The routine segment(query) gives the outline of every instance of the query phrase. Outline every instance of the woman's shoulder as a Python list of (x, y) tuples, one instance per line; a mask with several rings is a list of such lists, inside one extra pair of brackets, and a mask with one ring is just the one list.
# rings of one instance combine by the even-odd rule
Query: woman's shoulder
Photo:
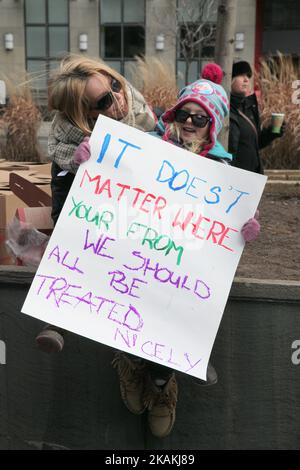
[[(124, 122), (137, 128), (146, 131), (151, 131), (155, 128), (156, 122), (156, 118), (152, 110), (145, 100), (142, 94), (128, 82), (126, 82), (126, 92), (128, 101), (129, 109), (130, 110), (127, 118), (124, 119)], [(132, 123), (130, 120), (130, 115), (134, 117)]]
[(127, 81), (126, 82), (126, 91), (129, 103), (129, 106), (131, 106), (134, 112), (137, 114), (144, 111), (145, 107), (149, 107), (148, 106), (144, 97), (136, 88)]
[(65, 117), (59, 112), (56, 112), (51, 124), (51, 130), (55, 133), (66, 133), (72, 127), (73, 127), (69, 120)]
[(61, 141), (67, 143), (80, 144), (84, 136), (82, 130), (75, 126), (65, 117), (61, 113), (57, 112), (52, 122), (51, 127), (50, 133), (54, 136), (56, 140)]

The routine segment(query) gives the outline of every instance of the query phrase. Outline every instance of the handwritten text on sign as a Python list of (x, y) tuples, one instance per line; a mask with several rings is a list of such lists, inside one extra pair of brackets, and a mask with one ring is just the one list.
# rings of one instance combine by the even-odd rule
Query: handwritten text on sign
[(23, 307), (22, 312), (113, 347), (204, 379), (210, 354), (244, 244), (240, 231), (244, 223), (254, 215), (266, 181), (266, 177), (240, 170), (193, 154), (140, 131), (101, 116), (98, 120), (90, 140), (92, 158), (80, 167)]

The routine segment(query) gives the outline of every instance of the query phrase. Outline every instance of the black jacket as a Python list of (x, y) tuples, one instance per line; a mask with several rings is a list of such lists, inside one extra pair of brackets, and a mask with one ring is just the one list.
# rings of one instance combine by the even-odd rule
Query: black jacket
[[(230, 117), (229, 140), (228, 150), (233, 156), (233, 161), (232, 165), (250, 171), (263, 174), (263, 165), (258, 151), (270, 144), (278, 135), (272, 133), (270, 128), (261, 128), (257, 99), (255, 93), (247, 97), (242, 96), (238, 96), (231, 94), (230, 101)], [(239, 113), (241, 112), (248, 117), (256, 128), (256, 132), (251, 124)]]
[(52, 209), (51, 216), (55, 225), (62, 209), (71, 187), (74, 179), (75, 175), (69, 172), (64, 176), (57, 176), (63, 170), (53, 161), (51, 169), (51, 176), (52, 204)]

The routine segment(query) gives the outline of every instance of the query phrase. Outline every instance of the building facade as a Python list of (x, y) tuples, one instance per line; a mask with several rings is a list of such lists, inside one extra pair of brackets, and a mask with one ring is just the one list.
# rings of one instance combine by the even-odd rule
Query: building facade
[[(201, 0), (0, 0), (0, 72), (13, 79), (19, 79), (25, 69), (32, 75), (35, 89), (46, 90), (48, 76), (66, 52), (79, 53), (94, 57), (100, 57), (130, 80), (134, 79), (131, 66), (136, 55), (156, 56), (169, 65), (177, 73), (179, 86), (183, 84), (186, 73), (186, 63), (182, 53), (180, 38), (184, 38), (187, 26), (197, 28), (197, 20)], [(238, 0), (238, 10), (236, 28), (235, 59), (248, 60), (253, 66), (262, 54), (274, 54), (278, 50), (299, 57), (300, 51), (300, 2), (296, 0)], [(189, 81), (195, 80), (204, 64), (214, 59), (214, 32), (208, 40), (195, 45), (187, 74)], [(217, 0), (213, 7), (203, 13), (205, 21), (213, 29), (217, 19)], [(190, 11), (182, 7), (186, 1), (191, 2), (192, 7)]]

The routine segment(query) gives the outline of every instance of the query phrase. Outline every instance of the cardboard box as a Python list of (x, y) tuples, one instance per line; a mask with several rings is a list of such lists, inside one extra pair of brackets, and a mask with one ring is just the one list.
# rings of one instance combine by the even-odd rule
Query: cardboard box
[(16, 259), (12, 254), (9, 249), (8, 250), (5, 243), (6, 237), (6, 230), (2, 229), (0, 229), (0, 265), (14, 265), (18, 264)]
[(33, 227), (37, 229), (41, 232), (50, 235), (53, 229), (53, 221), (51, 217), (51, 213), (52, 207), (25, 207), (23, 208), (18, 208), (15, 215), (20, 222), (28, 223)]
[[(26, 204), (18, 197), (11, 191), (0, 191), (0, 229), (5, 229), (10, 221), (11, 221), (16, 213), (17, 209), (21, 207), (26, 207)], [(41, 185), (43, 186), (38, 185), (38, 187), (44, 191), (49, 195), (51, 195), (51, 188), (49, 184), (47, 185)]]
[[(28, 208), (25, 201), (30, 194), (30, 187), (29, 183), (32, 183), (32, 196), (29, 204), (34, 205), (36, 190), (38, 188), (51, 197), (51, 189), (50, 185), (51, 175), (51, 164), (39, 164), (35, 165), (21, 162), (8, 162), (5, 160), (0, 162), (0, 264), (20, 264), (7, 248), (5, 241), (6, 239), (6, 229), (8, 225), (13, 219), (15, 215), (22, 221), (26, 221), (39, 230), (43, 231), (47, 234), (50, 234), (52, 230), (51, 207), (37, 207)], [(27, 184), (25, 190), (19, 192), (20, 198), (10, 190), (10, 176), (12, 172), (27, 179)], [(36, 206), (41, 206), (41, 202), (37, 195)], [(50, 197), (44, 199), (50, 201)], [(13, 172), (13, 167), (16, 171)]]
[(37, 173), (42, 173), (51, 176), (51, 163), (29, 162), (19, 162), (9, 161), (4, 159), (0, 159), (0, 171), (4, 171), (8, 172), (13, 171), (29, 171)]
[(0, 160), (0, 191), (10, 189), (9, 185), (9, 181), (10, 173), (13, 172), (23, 177), (33, 183), (39, 185), (49, 185), (51, 181), (51, 163), (41, 164), (39, 163), (35, 164), (31, 162), (28, 163), (24, 162), (12, 162), (5, 160)]
[[(44, 207), (30, 208), (22, 207), (25, 205), (23, 201), (10, 191), (1, 191), (0, 194), (0, 265), (19, 265), (21, 264), (12, 254), (5, 244), (6, 236), (6, 227), (13, 219), (16, 214), (22, 219), (35, 224), (35, 228), (40, 230), (47, 234), (51, 233), (53, 225), (51, 217), (51, 207)], [(50, 185), (44, 185), (41, 189), (46, 190), (47, 194), (51, 195), (51, 190)]]
[(25, 207), (23, 208), (18, 208), (8, 233), (10, 238), (6, 244), (7, 252), (12, 252), (16, 265), (21, 265), (38, 266), (42, 257), (50, 235), (51, 235), (53, 228), (53, 222), (51, 216), (52, 207)]

